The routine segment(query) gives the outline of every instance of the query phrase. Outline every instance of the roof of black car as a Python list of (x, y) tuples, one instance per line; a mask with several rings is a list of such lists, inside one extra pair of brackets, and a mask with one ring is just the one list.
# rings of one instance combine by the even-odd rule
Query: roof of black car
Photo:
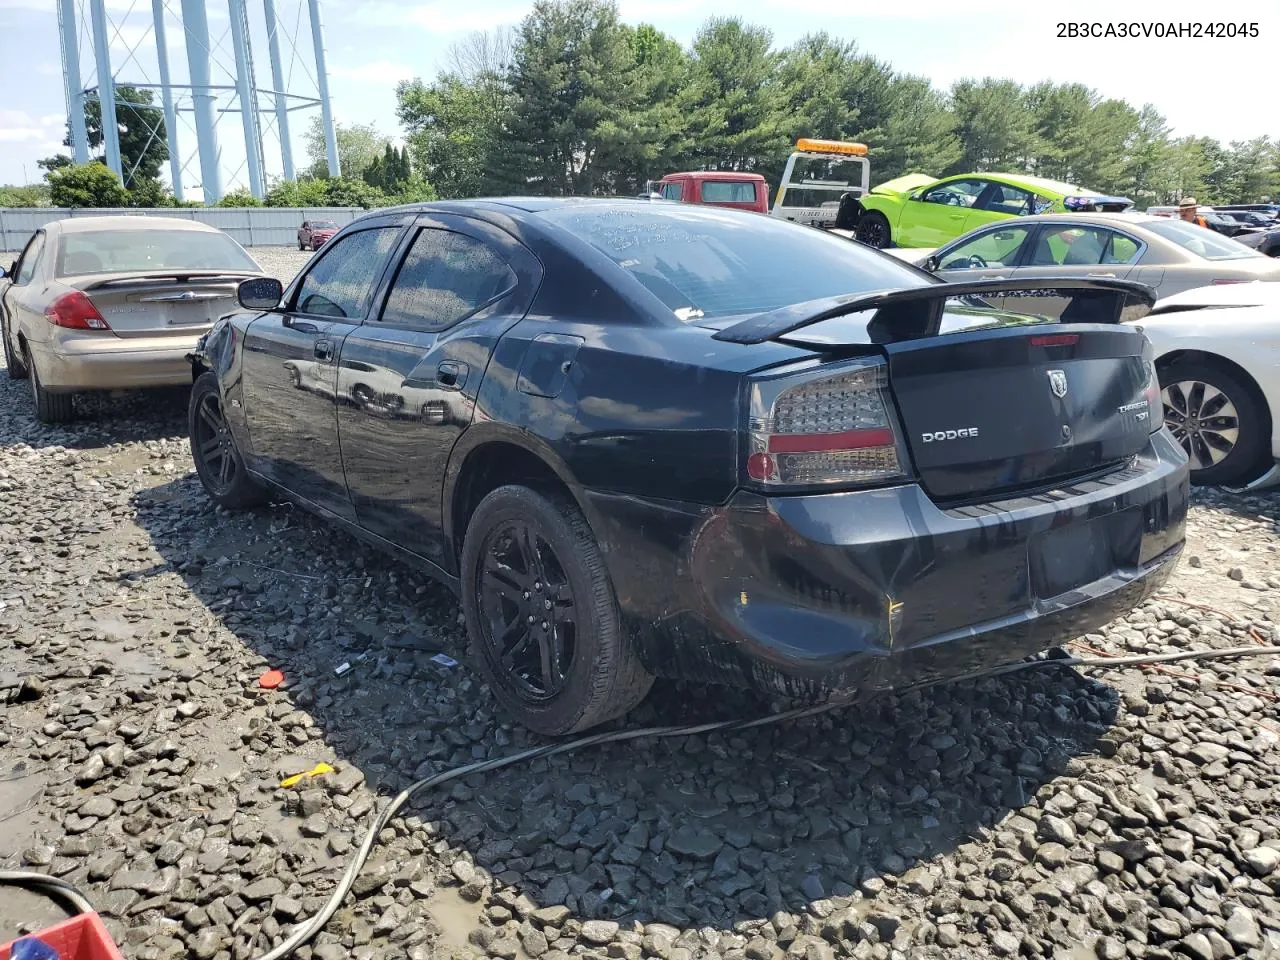
[(512, 209), (532, 213), (575, 206), (610, 206), (653, 205), (659, 202), (646, 199), (623, 197), (552, 197), (530, 196), (526, 197), (504, 197), (432, 201), (370, 211), (371, 213), (406, 212), (453, 212), (462, 213), (482, 211), (504, 212)]

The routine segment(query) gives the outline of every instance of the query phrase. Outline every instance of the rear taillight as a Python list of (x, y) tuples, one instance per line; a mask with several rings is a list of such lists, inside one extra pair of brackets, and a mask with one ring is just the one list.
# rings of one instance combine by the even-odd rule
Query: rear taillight
[(1221, 285), (1243, 283), (1251, 282), (1250, 280), (1241, 278), (1216, 278), (1211, 281), (1212, 285)]
[(1144, 388), (1143, 395), (1147, 403), (1150, 430), (1154, 433), (1163, 428), (1164, 422), (1162, 391), (1159, 380), (1158, 372), (1154, 360), (1154, 348), (1148, 339), (1144, 346), (1143, 357), (1146, 366), (1147, 378)]
[(769, 376), (751, 382), (749, 404), (749, 447), (746, 469), (749, 480), (772, 488), (838, 484), (865, 485), (905, 479), (907, 467), (887, 389), (887, 368), (883, 360), (873, 359), (842, 366), (836, 374), (829, 371)]
[(44, 311), (45, 317), (53, 324), (65, 328), (87, 330), (110, 330), (109, 326), (92, 302), (83, 292), (73, 291), (56, 298)]

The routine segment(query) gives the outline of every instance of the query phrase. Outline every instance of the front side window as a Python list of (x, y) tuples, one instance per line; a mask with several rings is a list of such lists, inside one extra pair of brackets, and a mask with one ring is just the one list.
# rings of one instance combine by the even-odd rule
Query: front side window
[(397, 273), (381, 316), (381, 321), (408, 325), (431, 332), (446, 329), (512, 290), (516, 284), (516, 276), (507, 264), (484, 242), (463, 234), (426, 227), (418, 234)]
[(386, 257), (401, 232), (399, 227), (387, 226), (349, 234), (332, 246), (326, 245), (324, 254), (303, 279), (296, 296), (294, 310), (299, 313), (338, 319), (361, 320), (367, 312), (373, 287), (383, 267)]
[(1026, 190), (1000, 183), (992, 183), (989, 189), (982, 199), (979, 208), (987, 211), (1010, 215), (1026, 215), (1032, 212), (1034, 195)]
[(682, 184), (678, 182), (664, 184), (662, 193), (663, 199), (679, 201), (682, 200)]
[(541, 215), (603, 253), (680, 318), (714, 318), (758, 313), (822, 298), (878, 290), (920, 286), (939, 281), (897, 259), (832, 234), (771, 217), (744, 218), (737, 211), (707, 206), (661, 206), (637, 211), (608, 205), (594, 209), (566, 207), (545, 211)]
[(14, 283), (21, 285), (29, 283), (33, 277), (39, 257), (44, 247), (45, 237), (44, 233), (37, 233), (29, 244), (22, 257)]
[(707, 203), (753, 203), (756, 197), (755, 186), (754, 182), (734, 181), (704, 181), (702, 185), (702, 200)]
[(922, 202), (961, 207), (972, 207), (986, 186), (985, 182), (978, 180), (956, 180), (931, 187), (921, 195)]
[(981, 269), (989, 267), (1013, 267), (1020, 250), (1031, 231), (1030, 227), (1014, 226), (984, 233), (958, 245), (943, 255), (939, 264), (939, 269), (949, 270), (962, 269)]
[(1100, 264), (1111, 239), (1111, 232), (1102, 228), (1089, 226), (1052, 225), (1044, 227), (1029, 262), (1029, 266), (1083, 266)]

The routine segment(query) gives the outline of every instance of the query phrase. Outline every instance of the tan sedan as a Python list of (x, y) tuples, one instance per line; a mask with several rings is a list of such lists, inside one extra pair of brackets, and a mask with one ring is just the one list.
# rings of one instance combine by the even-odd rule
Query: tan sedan
[(190, 384), (190, 368), (186, 356), (219, 316), (237, 310), (236, 287), (243, 278), (265, 275), (261, 266), (228, 235), (212, 227), (189, 220), (143, 216), (108, 216), (66, 219), (47, 224), (35, 233), (16, 262), (0, 277), (0, 326), (10, 378), (30, 380), (38, 418), (49, 424), (72, 418), (74, 392), (142, 388)]

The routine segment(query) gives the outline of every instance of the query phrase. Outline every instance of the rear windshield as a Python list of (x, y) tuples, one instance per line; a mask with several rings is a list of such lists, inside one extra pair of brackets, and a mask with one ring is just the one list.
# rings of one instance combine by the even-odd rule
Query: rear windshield
[(322, 220), (320, 221), (311, 221), (311, 229), (336, 229), (336, 222)]
[(1218, 261), (1259, 257), (1263, 255), (1231, 239), (1220, 235), (1207, 228), (1180, 220), (1157, 220), (1145, 224), (1149, 231), (1168, 240), (1205, 260)]
[(98, 273), (149, 271), (168, 269), (247, 271), (258, 272), (261, 267), (227, 234), (192, 230), (104, 230), (91, 232), (65, 234), (62, 238), (55, 273), (62, 277)]
[(637, 209), (565, 207), (546, 211), (543, 215), (602, 252), (634, 277), (679, 317), (690, 319), (755, 314), (820, 298), (881, 289), (915, 287), (939, 281), (893, 258), (836, 235), (762, 215), (721, 209), (671, 206), (659, 208), (637, 205)]
[(707, 203), (754, 203), (756, 198), (755, 182), (733, 181), (704, 181), (701, 186), (702, 200)]

